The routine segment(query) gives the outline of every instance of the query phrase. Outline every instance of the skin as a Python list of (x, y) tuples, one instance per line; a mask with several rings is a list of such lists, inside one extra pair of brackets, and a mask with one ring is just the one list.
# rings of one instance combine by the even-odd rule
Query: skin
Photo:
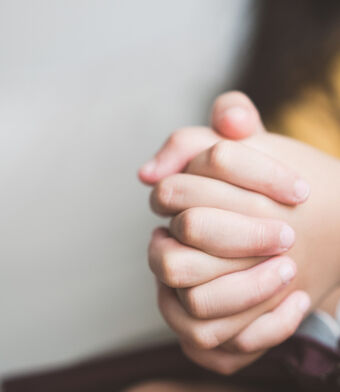
[[(159, 281), (159, 302), (161, 311), (168, 324), (177, 332), (184, 351), (195, 363), (224, 374), (231, 374), (255, 360), (267, 349), (280, 343), (293, 333), (305, 315), (311, 303), (313, 309), (339, 282), (340, 273), (337, 257), (340, 251), (337, 236), (340, 218), (337, 206), (337, 195), (340, 190), (339, 161), (292, 139), (266, 133), (255, 108), (247, 98), (239, 93), (231, 93), (220, 98), (214, 106), (212, 122), (225, 137), (245, 137), (240, 143), (222, 140), (221, 136), (206, 128), (186, 129), (176, 133), (156, 156), (155, 160), (141, 170), (140, 177), (144, 182), (157, 185), (152, 193), (151, 204), (154, 211), (173, 217), (169, 230), (161, 229), (155, 231), (149, 247), (150, 266)], [(310, 184), (312, 191), (308, 199), (308, 188), (303, 179)], [(188, 146), (188, 140), (193, 140), (188, 151), (182, 146)], [(300, 175), (295, 174), (294, 167), (298, 167)], [(240, 108), (244, 108), (245, 114), (240, 115)], [(184, 169), (186, 173), (174, 174)]]

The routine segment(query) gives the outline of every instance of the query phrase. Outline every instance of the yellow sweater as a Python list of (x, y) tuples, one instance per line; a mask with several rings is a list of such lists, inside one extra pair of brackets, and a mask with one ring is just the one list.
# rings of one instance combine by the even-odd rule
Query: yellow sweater
[[(278, 132), (310, 144), (333, 156), (340, 157), (340, 111), (336, 116), (334, 101), (333, 104), (327, 94), (319, 89), (310, 87), (304, 91), (301, 98), (297, 102), (293, 102), (286, 105), (280, 110), (275, 122), (267, 127)], [(336, 93), (338, 107), (340, 108), (340, 55), (334, 63), (332, 82), (334, 86)]]

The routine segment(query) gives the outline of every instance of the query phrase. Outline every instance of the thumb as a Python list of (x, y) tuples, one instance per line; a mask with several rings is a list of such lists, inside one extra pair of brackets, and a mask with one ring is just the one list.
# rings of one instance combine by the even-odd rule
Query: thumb
[(153, 185), (163, 178), (169, 175), (181, 172), (192, 159), (201, 152), (205, 150), (221, 140), (220, 136), (210, 128), (206, 127), (187, 127), (173, 133), (153, 158), (142, 166), (138, 173), (139, 179), (146, 184)]
[(224, 137), (235, 140), (242, 139), (254, 135), (254, 134), (266, 132), (257, 109), (251, 100), (243, 93), (237, 91), (233, 91), (220, 95), (215, 101), (213, 107), (211, 120), (213, 128)]
[(265, 132), (260, 117), (256, 108), (250, 99), (242, 93), (238, 92), (230, 92), (220, 96), (214, 103), (212, 114), (212, 123), (214, 128), (218, 133), (214, 132), (211, 128), (203, 127), (192, 127), (184, 128), (172, 134), (155, 156), (155, 157), (142, 166), (138, 172), (139, 178), (145, 184), (153, 185), (166, 176), (182, 171), (192, 158), (221, 140), (222, 136), (234, 140), (246, 138), (255, 134)]

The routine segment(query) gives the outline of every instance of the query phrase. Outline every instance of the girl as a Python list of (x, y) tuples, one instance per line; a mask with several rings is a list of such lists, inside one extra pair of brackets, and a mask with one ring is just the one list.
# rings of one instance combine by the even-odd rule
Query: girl
[[(259, 358), (265, 350), (280, 343), (292, 335), (311, 307), (315, 307), (339, 285), (338, 241), (336, 234), (340, 220), (337, 216), (337, 200), (339, 189), (339, 161), (291, 140), (264, 133), (256, 111), (249, 101), (240, 94), (223, 96), (214, 107), (213, 127), (225, 136), (235, 139), (245, 138), (243, 144), (219, 142), (220, 138), (207, 129), (187, 130), (178, 134), (176, 144), (168, 143), (153, 161), (143, 168), (140, 174), (143, 181), (151, 184), (158, 183), (152, 197), (153, 209), (159, 212), (174, 216), (169, 231), (159, 230), (154, 234), (150, 248), (150, 264), (159, 280), (160, 304), (163, 315), (179, 336), (184, 350), (195, 362), (218, 372), (230, 374)], [(337, 2), (302, 1), (298, 3), (264, 1), (259, 16), (259, 27), (253, 47), (253, 55), (239, 85), (257, 104), (268, 128), (300, 139), (335, 155), (340, 155), (340, 141), (338, 109), (338, 58), (340, 7)], [(321, 324), (310, 318), (309, 325), (326, 326), (334, 333), (327, 341), (332, 349), (338, 333), (336, 324), (323, 313), (318, 313), (325, 323)], [(188, 390), (188, 385), (143, 386), (148, 390)], [(187, 176), (158, 181), (185, 168)], [(196, 265), (183, 262), (185, 255)], [(331, 381), (325, 378), (335, 389), (336, 377)], [(211, 391), (217, 386), (208, 385), (205, 389)], [(192, 141), (189, 147), (184, 139), (189, 137)], [(308, 186), (304, 179), (312, 186), (310, 199)], [(183, 263), (176, 262), (174, 252)], [(250, 217), (266, 219), (253, 221)], [(277, 160), (287, 165), (282, 167)]]

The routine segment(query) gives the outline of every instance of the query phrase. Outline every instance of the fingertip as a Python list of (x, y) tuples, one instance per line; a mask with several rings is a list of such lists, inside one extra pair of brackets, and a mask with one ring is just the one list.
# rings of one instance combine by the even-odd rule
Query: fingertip
[(291, 293), (277, 306), (272, 311), (263, 314), (250, 324), (239, 336), (237, 340), (239, 345), (248, 347), (248, 351), (254, 351), (264, 350), (280, 344), (291, 336), (296, 330), (311, 306), (311, 301), (309, 296), (306, 292), (298, 290)]
[(150, 179), (146, 176), (144, 174), (141, 170), (138, 170), (137, 175), (138, 178), (140, 182), (141, 182), (146, 185), (151, 185)]
[(297, 204), (305, 202), (308, 198), (310, 194), (310, 187), (308, 183), (305, 180), (299, 179), (295, 181), (294, 186), (294, 193), (295, 199)]
[(256, 133), (261, 133), (265, 131), (257, 109), (248, 96), (241, 92), (237, 91), (232, 91), (219, 96), (216, 100), (213, 107), (212, 118), (213, 127), (221, 134), (228, 138), (236, 140), (246, 138)]
[(296, 267), (295, 263), (289, 260), (290, 261), (286, 260), (280, 264), (279, 269), (279, 274), (283, 285), (287, 285), (293, 280), (296, 275)]
[(295, 241), (295, 232), (289, 225), (285, 224), (284, 224), (280, 232), (280, 249), (283, 251), (285, 251), (291, 248), (293, 245)]
[(289, 314), (294, 322), (295, 328), (296, 328), (311, 307), (311, 299), (309, 295), (306, 291), (300, 290), (296, 290), (289, 294), (282, 303), (278, 306), (277, 310), (281, 312), (285, 312), (288, 317)]
[(251, 113), (248, 108), (240, 106), (231, 106), (223, 111), (220, 115), (216, 120), (215, 125), (220, 133), (225, 136), (231, 139), (235, 140), (244, 138), (250, 136), (253, 132), (253, 128), (250, 123), (251, 121)]
[(140, 181), (147, 185), (151, 185), (155, 184), (158, 180), (157, 175), (157, 162), (153, 159), (142, 165), (142, 166), (138, 171), (138, 177)]
[(275, 195), (273, 195), (274, 199), (278, 201), (287, 205), (295, 206), (303, 203), (307, 201), (310, 195), (311, 191), (310, 185), (304, 180), (299, 178), (297, 180), (295, 174), (290, 172), (291, 171), (286, 171), (287, 179), (285, 188), (280, 184), (280, 189), (277, 189)]
[(307, 313), (311, 306), (311, 299), (307, 292), (301, 291), (299, 294), (297, 301), (297, 305), (299, 309), (303, 315)]

